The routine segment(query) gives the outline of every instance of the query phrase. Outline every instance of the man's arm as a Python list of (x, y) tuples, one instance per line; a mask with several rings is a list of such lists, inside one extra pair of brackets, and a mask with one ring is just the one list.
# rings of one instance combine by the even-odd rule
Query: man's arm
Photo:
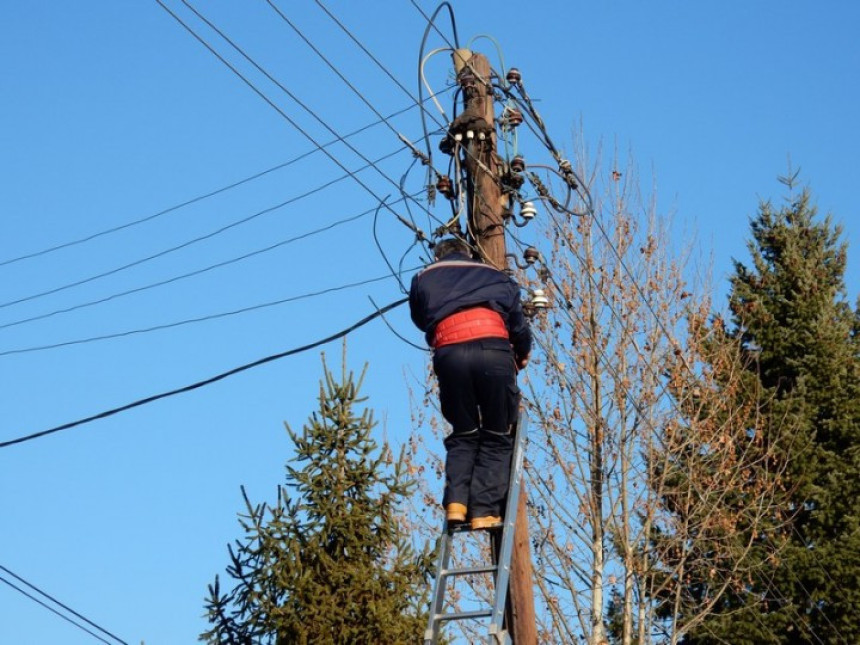
[(411, 284), (409, 296), (410, 315), (413, 322), (420, 330), (426, 332), (427, 325), (425, 312), (426, 308), (418, 283), (419, 274), (413, 277)]
[(514, 291), (513, 294), (513, 302), (510, 310), (508, 314), (508, 326), (511, 342), (514, 350), (516, 362), (518, 369), (523, 369), (528, 362), (532, 344), (532, 335), (528, 320), (524, 314), (521, 303), (519, 286), (512, 282)]

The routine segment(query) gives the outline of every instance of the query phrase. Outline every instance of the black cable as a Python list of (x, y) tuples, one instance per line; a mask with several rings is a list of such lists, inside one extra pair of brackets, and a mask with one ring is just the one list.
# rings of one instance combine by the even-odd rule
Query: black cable
[[(0, 575), (0, 582), (4, 583), (21, 594), (45, 608), (76, 627), (89, 634), (101, 642), (111, 645), (110, 642), (84, 626), (76, 622), (56, 609)], [(4, 567), (0, 566), (3, 569), (7, 571), (12, 575), (62, 607), (109, 635), (117, 641), (125, 645), (129, 645), (127, 643), (82, 616), (64, 605), (47, 594), (38, 589)]]
[[(432, 27), (452, 49), (459, 49), (460, 47), (458, 34), (453, 9), (450, 3), (446, 1), (441, 3), (430, 17), (422, 10), (415, 0), (411, 0), (413, 5), (422, 15), (428, 23), (428, 27)], [(447, 8), (448, 10), (452, 28), (454, 42), (453, 45), (435, 25), (435, 20), (438, 14), (443, 8)]]
[[(10, 355), (49, 350), (80, 344), (85, 344), (123, 337), (154, 332), (246, 313), (270, 307), (319, 296), (334, 292), (353, 288), (389, 279), (392, 275), (386, 275), (308, 293), (250, 306), (230, 311), (213, 314), (140, 329), (135, 329), (126, 331), (46, 345), (0, 351), (0, 357)], [(406, 271), (414, 271), (421, 267), (415, 267)]]
[[(425, 352), (432, 351), (427, 347), (420, 346), (410, 341), (395, 330), (385, 317), (385, 316), (381, 314), (382, 319), (385, 324), (394, 335), (405, 343), (418, 350)], [(380, 311), (372, 297), (368, 297), (370, 301), (377, 310)]]
[(5, 448), (17, 444), (29, 441), (78, 426), (115, 415), (122, 412), (175, 395), (192, 391), (219, 381), (236, 374), (285, 357), (306, 351), (343, 337), (385, 313), (407, 302), (408, 298), (403, 298), (388, 305), (365, 317), (349, 327), (331, 336), (307, 345), (263, 358), (230, 370), (198, 382), (176, 389), (141, 399), (128, 404), (81, 419), (48, 429), (2, 442), (0, 442), (0, 448)]

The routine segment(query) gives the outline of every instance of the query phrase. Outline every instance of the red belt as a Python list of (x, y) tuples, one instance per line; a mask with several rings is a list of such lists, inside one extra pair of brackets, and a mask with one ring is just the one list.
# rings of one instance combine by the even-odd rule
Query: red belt
[(442, 346), (484, 338), (510, 338), (503, 319), (499, 313), (484, 307), (477, 307), (455, 313), (445, 318), (436, 326), (433, 347), (437, 348)]

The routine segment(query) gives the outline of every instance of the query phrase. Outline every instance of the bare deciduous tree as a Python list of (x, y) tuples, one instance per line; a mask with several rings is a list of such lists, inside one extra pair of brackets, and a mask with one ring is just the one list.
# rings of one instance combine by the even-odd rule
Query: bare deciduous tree
[[(737, 351), (719, 329), (706, 324), (712, 307), (709, 298), (688, 285), (685, 253), (671, 245), (667, 219), (659, 217), (654, 200), (645, 203), (639, 194), (636, 170), (631, 162), (620, 172), (616, 165), (603, 177), (594, 170), (588, 174), (592, 209), (578, 217), (547, 207), (545, 263), (555, 306), (535, 328), (544, 362), (541, 378), (532, 370), (529, 380), (530, 409), (536, 419), (528, 452), (537, 581), (544, 604), (542, 632), (548, 642), (645, 643), (664, 638), (674, 642), (713, 605), (728, 586), (742, 584), (748, 554), (752, 548), (773, 548), (774, 543), (736, 544), (733, 526), (771, 527), (780, 520), (776, 509), (781, 464), (762, 439), (754, 397), (746, 397)], [(702, 596), (688, 597), (691, 576), (702, 576)], [(587, 176), (583, 152), (580, 176)]]

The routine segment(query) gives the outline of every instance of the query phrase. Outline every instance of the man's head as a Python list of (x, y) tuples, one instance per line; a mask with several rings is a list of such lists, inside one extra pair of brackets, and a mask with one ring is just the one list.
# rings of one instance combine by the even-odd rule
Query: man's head
[(440, 260), (451, 254), (456, 253), (462, 254), (467, 256), (471, 256), (471, 249), (467, 242), (461, 238), (455, 237), (451, 237), (442, 240), (435, 245), (434, 251), (435, 259)]

